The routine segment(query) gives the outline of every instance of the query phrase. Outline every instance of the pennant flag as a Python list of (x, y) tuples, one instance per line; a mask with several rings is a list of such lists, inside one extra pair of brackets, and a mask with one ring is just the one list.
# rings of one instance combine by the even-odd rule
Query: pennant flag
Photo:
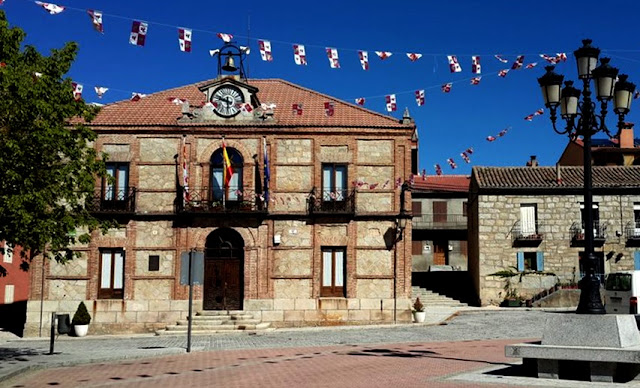
[(634, 93), (634, 99), (636, 99), (640, 98), (640, 90), (636, 90)]
[(556, 53), (556, 59), (559, 63), (559, 61), (566, 62), (567, 58), (567, 57), (566, 53)]
[(385, 96), (386, 104), (386, 108), (388, 112), (392, 112), (397, 110), (396, 99), (396, 95), (394, 94), (390, 94), (392, 95), (387, 95)]
[(258, 40), (258, 42), (260, 50), (261, 57), (263, 61), (273, 61), (272, 53), (271, 49), (271, 45), (270, 41), (264, 40)]
[(492, 142), (496, 140), (496, 138), (492, 136), (487, 136), (486, 140), (490, 142)]
[(536, 116), (544, 114), (544, 109), (542, 108), (538, 109), (534, 114)]
[(450, 165), (452, 169), (453, 169), (457, 168), (457, 164), (455, 162), (452, 158), (448, 158), (450, 159), (447, 159), (448, 164)]
[(527, 116), (523, 119), (527, 121), (532, 121), (534, 116), (535, 115), (531, 114)]
[(438, 176), (442, 175), (442, 170), (440, 165), (439, 164), (435, 164), (435, 171), (437, 176), (438, 174)]
[(355, 103), (359, 105), (364, 106), (365, 102), (365, 98), (356, 98), (355, 101)]
[(37, 79), (42, 77), (43, 75), (42, 73), (38, 72), (34, 72), (34, 78)]
[(501, 58), (503, 57), (499, 54), (500, 55), (494, 55), (494, 57), (498, 60), (503, 63), (507, 63), (508, 61), (507, 59)]
[(330, 117), (334, 115), (334, 103), (332, 102), (326, 102), (324, 103), (325, 115), (328, 117)]
[(482, 77), (481, 76), (479, 77), (474, 77), (472, 78), (470, 83), (472, 84), (470, 85), (478, 85), (480, 82)]
[(209, 50), (209, 53), (211, 57), (215, 56), (215, 55), (220, 53), (220, 50), (219, 49), (215, 49), (213, 50)]
[(498, 76), (503, 77), (503, 78), (506, 77), (506, 76), (509, 71), (509, 69), (504, 69), (499, 71)]
[(223, 42), (228, 43), (233, 39), (233, 35), (231, 34), (221, 33), (217, 33), (217, 35), (221, 40), (222, 38)]
[(132, 29), (129, 40), (130, 44), (140, 46), (145, 46), (146, 37), (148, 29), (148, 25), (146, 22), (134, 20), (132, 25)]
[(520, 55), (518, 56), (517, 56), (516, 60), (513, 64), (511, 69), (516, 70), (522, 68), (524, 60), (524, 55)]
[(449, 64), (450, 72), (453, 73), (461, 72), (462, 70), (460, 64), (459, 64), (456, 56), (447, 56)]
[(269, 164), (267, 146), (266, 141), (266, 137), (263, 137), (263, 148), (264, 152), (263, 153), (264, 175), (264, 186), (263, 190), (265, 203), (268, 203), (270, 194), (269, 190), (270, 174), (270, 168)]
[(66, 7), (55, 5), (57, 4), (48, 3), (37, 1), (34, 2), (38, 5), (39, 5), (45, 9), (49, 14), (53, 15), (58, 14), (64, 11)]
[(91, 19), (94, 28), (97, 32), (104, 33), (103, 28), (102, 12), (101, 11), (93, 10), (88, 10), (87, 12)]
[(178, 29), (179, 39), (179, 46), (181, 51), (184, 52), (191, 52), (192, 29), (180, 28)]
[(557, 62), (555, 57), (549, 56), (545, 54), (540, 54), (540, 57), (547, 61), (548, 62), (554, 64), (558, 63)]
[(243, 114), (248, 115), (252, 114), (253, 110), (253, 108), (251, 104), (249, 103), (242, 103), (238, 105), (240, 109)]
[(532, 62), (534, 63), (527, 64), (525, 68), (527, 69), (531, 69), (537, 66), (537, 62)]
[(423, 106), (425, 103), (425, 91), (423, 90), (416, 90), (415, 93), (416, 101), (418, 106)]
[(327, 55), (330, 63), (331, 68), (340, 68), (340, 66), (338, 58), (338, 53), (337, 49), (327, 47), (329, 48), (326, 48)]
[(557, 53), (556, 56), (551, 56), (544, 54), (540, 54), (540, 57), (552, 64), (556, 64), (560, 62), (564, 62), (568, 59), (566, 53)]
[(188, 185), (189, 180), (188, 165), (188, 155), (186, 141), (186, 136), (183, 136), (182, 147), (182, 159), (183, 191), (183, 200), (186, 202), (190, 201), (189, 184)]
[(366, 51), (358, 51), (360, 62), (362, 67), (365, 71), (369, 69), (368, 52)]
[(302, 115), (303, 111), (303, 104), (301, 103), (296, 103), (292, 104), (292, 113), (295, 115)]
[(369, 187), (370, 190), (372, 190), (376, 189), (379, 184), (380, 183), (373, 183), (375, 184), (370, 184)]
[(73, 91), (73, 95), (75, 100), (80, 100), (82, 96), (83, 87), (84, 86), (75, 82), (72, 82)]
[(470, 147), (464, 151), (465, 153), (469, 155), (473, 154), (473, 148)]
[(249, 47), (245, 46), (239, 46), (241, 52), (246, 53), (244, 54), (249, 55), (251, 51)]
[(181, 105), (187, 101), (186, 99), (177, 98), (173, 97), (168, 97), (167, 100), (174, 104), (178, 106)]
[(503, 135), (507, 135), (506, 134), (509, 129), (509, 128), (510, 127), (506, 128), (499, 132), (497, 136), (500, 137), (505, 136)]
[(134, 102), (138, 101), (142, 98), (146, 97), (146, 94), (134, 92), (133, 91), (132, 96), (130, 99), (130, 101), (134, 101)]
[(481, 72), (480, 56), (472, 56), (472, 73), (476, 74), (480, 74)]
[(307, 63), (305, 49), (304, 45), (295, 44), (293, 45), (294, 53), (294, 59), (296, 64), (299, 65), (307, 65)]
[(470, 159), (468, 155), (464, 152), (463, 152), (460, 154), (463, 159), (465, 162), (466, 163), (470, 163)]
[(416, 61), (422, 57), (422, 54), (418, 53), (407, 53), (407, 55), (409, 59), (411, 62), (415, 62)]
[(443, 93), (448, 93), (450, 92), (452, 87), (452, 83), (446, 83), (441, 86), (441, 89)]
[(95, 92), (100, 100), (104, 94), (105, 93), (109, 90), (109, 89), (105, 87), (101, 87), (98, 86), (94, 87)]
[(379, 57), (382, 60), (384, 60), (392, 56), (392, 52), (376, 51), (375, 52)]
[(223, 137), (222, 143), (223, 163), (223, 180), (225, 189), (228, 189), (231, 178), (234, 173), (229, 156), (228, 155), (225, 142)]

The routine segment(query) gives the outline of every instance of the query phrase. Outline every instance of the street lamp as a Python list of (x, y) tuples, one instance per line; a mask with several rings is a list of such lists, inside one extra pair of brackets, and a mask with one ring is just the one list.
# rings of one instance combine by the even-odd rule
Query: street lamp
[[(546, 66), (546, 74), (537, 79), (542, 91), (545, 106), (550, 109), (550, 117), (555, 133), (566, 134), (574, 141), (579, 135), (583, 138), (584, 164), (584, 205), (585, 255), (584, 260), (586, 269), (584, 277), (580, 281), (580, 301), (576, 312), (580, 314), (605, 314), (600, 295), (600, 283), (595, 273), (596, 261), (593, 246), (594, 233), (593, 229), (592, 196), (591, 136), (603, 130), (611, 138), (618, 137), (624, 124), (624, 117), (629, 112), (635, 85), (627, 81), (627, 75), (618, 75), (618, 70), (609, 64), (610, 58), (600, 58), (600, 66), (596, 67), (600, 50), (591, 45), (591, 39), (584, 39), (582, 47), (574, 52), (578, 69), (578, 77), (584, 82), (582, 91), (574, 88), (572, 80), (565, 82), (565, 87), (560, 90), (564, 76), (554, 73), (554, 66)], [(617, 131), (613, 136), (606, 125), (605, 120), (608, 102), (613, 99), (614, 112), (618, 115)], [(561, 116), (566, 122), (565, 130), (556, 129), (556, 113), (559, 105)], [(596, 97), (600, 104), (600, 114), (596, 114), (596, 103), (591, 98), (590, 80), (594, 81)], [(582, 93), (582, 102), (578, 101)]]

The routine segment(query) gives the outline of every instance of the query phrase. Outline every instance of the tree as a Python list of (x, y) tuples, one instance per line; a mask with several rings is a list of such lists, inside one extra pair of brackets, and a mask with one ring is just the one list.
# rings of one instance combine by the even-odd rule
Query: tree
[[(71, 80), (63, 77), (68, 72), (77, 52), (77, 44), (70, 42), (60, 49), (54, 49), (48, 57), (41, 55), (34, 47), (27, 45), (21, 51), (21, 43), (25, 37), (24, 31), (16, 27), (10, 28), (4, 11), (0, 11), (0, 241), (4, 240), (12, 246), (22, 246), (24, 254), (21, 266), (26, 270), (34, 257), (46, 251), (47, 256), (61, 262), (73, 259), (73, 254), (69, 247), (77, 242), (88, 243), (92, 231), (100, 227), (106, 228), (106, 224), (92, 216), (85, 205), (85, 198), (91, 198), (97, 176), (105, 176), (104, 155), (99, 156), (91, 146), (96, 137), (95, 133), (80, 123), (91, 121), (99, 109), (74, 98)], [(6, 269), (0, 266), (0, 276), (6, 276)], [(78, 228), (82, 228), (88, 232), (76, 235)]]

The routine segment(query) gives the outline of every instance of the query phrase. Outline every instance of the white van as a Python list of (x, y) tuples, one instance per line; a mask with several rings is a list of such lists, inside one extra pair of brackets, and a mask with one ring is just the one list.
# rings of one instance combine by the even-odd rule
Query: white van
[(638, 297), (640, 297), (640, 270), (634, 271), (623, 271), (611, 273), (607, 275), (605, 283), (605, 309), (607, 314), (638, 314)]

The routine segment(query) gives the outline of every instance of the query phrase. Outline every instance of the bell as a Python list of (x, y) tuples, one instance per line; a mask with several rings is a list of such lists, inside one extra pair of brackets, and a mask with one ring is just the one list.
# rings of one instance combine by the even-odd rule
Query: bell
[(227, 55), (227, 58), (225, 63), (223, 67), (222, 66), (222, 70), (229, 72), (233, 72), (237, 71), (237, 69), (235, 65), (233, 57), (231, 55)]

